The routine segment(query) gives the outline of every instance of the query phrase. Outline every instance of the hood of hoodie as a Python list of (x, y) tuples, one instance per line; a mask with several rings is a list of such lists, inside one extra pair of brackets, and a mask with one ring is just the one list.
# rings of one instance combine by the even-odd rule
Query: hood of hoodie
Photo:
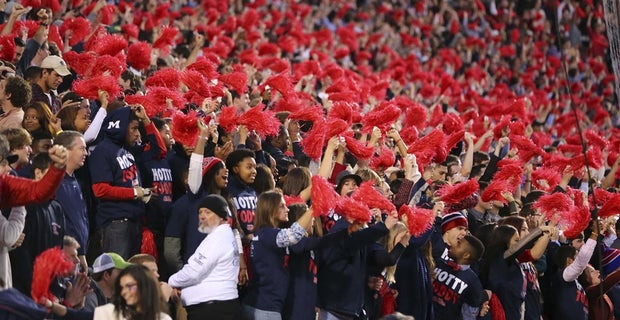
[(102, 126), (103, 132), (105, 137), (111, 140), (116, 144), (123, 147), (126, 143), (126, 137), (130, 119), (130, 116), (132, 111), (130, 107), (126, 106), (115, 110), (107, 115), (103, 122)]

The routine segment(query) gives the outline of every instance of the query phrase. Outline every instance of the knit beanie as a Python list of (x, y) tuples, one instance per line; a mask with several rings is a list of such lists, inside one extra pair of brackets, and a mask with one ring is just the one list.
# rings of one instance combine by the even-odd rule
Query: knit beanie
[(468, 222), (466, 218), (459, 212), (455, 212), (445, 215), (443, 218), (441, 226), (442, 230), (442, 234), (453, 228), (461, 226), (468, 228)]
[(231, 216), (228, 204), (222, 196), (214, 194), (211, 194), (202, 199), (198, 208), (206, 208), (213, 212), (221, 218), (226, 220), (230, 216)]

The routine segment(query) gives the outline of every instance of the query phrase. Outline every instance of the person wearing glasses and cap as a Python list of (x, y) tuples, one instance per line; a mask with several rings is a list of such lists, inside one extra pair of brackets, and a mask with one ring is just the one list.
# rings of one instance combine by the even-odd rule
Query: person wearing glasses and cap
[(39, 101), (47, 104), (51, 111), (55, 114), (62, 108), (61, 101), (54, 92), (62, 82), (64, 77), (71, 74), (67, 67), (66, 63), (60, 56), (49, 55), (40, 63), (41, 72), (41, 76), (36, 82), (32, 84), (32, 102)]

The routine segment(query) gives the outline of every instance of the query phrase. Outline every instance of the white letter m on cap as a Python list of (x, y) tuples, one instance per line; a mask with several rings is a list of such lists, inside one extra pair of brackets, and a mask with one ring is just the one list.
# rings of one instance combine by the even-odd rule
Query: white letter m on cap
[(108, 128), (106, 129), (117, 128), (115, 129), (120, 129), (120, 120), (116, 120), (118, 121), (110, 121), (108, 125)]

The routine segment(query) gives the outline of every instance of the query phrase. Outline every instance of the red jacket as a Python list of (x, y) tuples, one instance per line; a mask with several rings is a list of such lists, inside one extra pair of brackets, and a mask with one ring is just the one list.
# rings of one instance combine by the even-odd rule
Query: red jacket
[(0, 176), (0, 206), (6, 207), (20, 206), (33, 203), (39, 203), (49, 199), (54, 195), (63, 178), (65, 173), (64, 169), (59, 169), (52, 165), (49, 170), (41, 180), (37, 181), (9, 175)]

